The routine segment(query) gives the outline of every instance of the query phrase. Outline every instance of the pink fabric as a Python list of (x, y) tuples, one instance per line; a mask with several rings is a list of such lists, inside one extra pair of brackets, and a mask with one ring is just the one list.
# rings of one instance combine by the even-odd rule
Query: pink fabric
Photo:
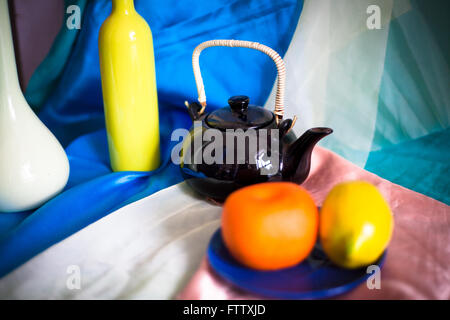
[[(364, 282), (352, 291), (336, 298), (341, 299), (450, 299), (450, 207), (445, 204), (415, 192), (394, 184), (360, 168), (332, 152), (316, 146), (312, 159), (312, 166), (309, 178), (303, 185), (312, 195), (319, 206), (333, 186), (340, 182), (351, 180), (364, 180), (376, 185), (389, 203), (394, 214), (395, 224), (394, 232), (385, 263), (381, 271), (381, 289), (369, 290)], [(178, 299), (262, 299), (237, 288), (216, 275), (204, 257), (199, 268), (189, 283), (178, 295)]]

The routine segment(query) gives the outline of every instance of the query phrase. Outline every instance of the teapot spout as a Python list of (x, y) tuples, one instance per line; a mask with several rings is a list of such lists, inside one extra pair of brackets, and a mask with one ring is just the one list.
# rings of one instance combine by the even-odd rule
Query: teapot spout
[(300, 184), (305, 181), (309, 174), (310, 168), (312, 151), (317, 142), (334, 131), (330, 128), (322, 127), (316, 127), (308, 130), (300, 137), (298, 139), (288, 146), (283, 158), (283, 163), (282, 176), (284, 181), (291, 181)]

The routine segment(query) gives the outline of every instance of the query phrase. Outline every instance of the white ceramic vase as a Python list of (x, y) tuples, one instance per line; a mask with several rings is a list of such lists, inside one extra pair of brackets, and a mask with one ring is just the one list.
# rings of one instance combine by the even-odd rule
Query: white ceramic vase
[(16, 67), (7, 0), (0, 0), (0, 212), (10, 212), (28, 210), (38, 207), (61, 191), (67, 183), (69, 172), (69, 163), (63, 148), (55, 137), (33, 112), (27, 103), (20, 88)]

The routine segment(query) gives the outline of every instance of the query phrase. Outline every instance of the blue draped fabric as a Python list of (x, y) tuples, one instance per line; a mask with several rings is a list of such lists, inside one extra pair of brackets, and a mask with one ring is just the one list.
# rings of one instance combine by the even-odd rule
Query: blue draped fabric
[[(70, 55), (57, 82), (51, 82), (54, 87), (42, 106), (37, 106), (41, 111), (39, 116), (66, 148), (71, 170), (68, 184), (63, 192), (33, 212), (7, 213), (0, 214), (0, 276), (4, 275), (45, 249), (120, 207), (181, 181), (179, 170), (170, 160), (170, 152), (175, 142), (170, 141), (171, 132), (177, 128), (188, 128), (190, 124), (183, 102), (196, 100), (196, 91), (191, 63), (191, 54), (196, 45), (209, 39), (228, 38), (257, 41), (268, 45), (284, 56), (297, 23), (304, 2), (293, 0), (241, 0), (233, 1), (217, 0), (186, 2), (178, 0), (152, 1), (135, 0), (136, 10), (148, 21), (153, 33), (159, 102), (161, 143), (163, 163), (159, 169), (151, 172), (127, 172), (111, 173), (105, 133), (98, 55), (97, 37), (100, 26), (111, 11), (111, 3), (107, 0), (88, 1), (83, 14), (82, 25)], [(244, 94), (250, 96), (252, 103), (262, 105), (269, 94), (276, 76), (276, 69), (271, 60), (261, 53), (239, 48), (211, 48), (202, 53), (201, 64), (209, 110), (225, 105), (230, 95)]]
[[(231, 1), (217, 0), (189, 2), (188, 11), (186, 2), (177, 0), (157, 1), (137, 1), (135, 3), (136, 10), (148, 21), (153, 34), (159, 102), (164, 107), (160, 108), (160, 117), (166, 117), (165, 105), (169, 105), (184, 109), (184, 100), (196, 100), (197, 91), (195, 85), (191, 62), (192, 51), (201, 42), (212, 39), (224, 38), (249, 40), (263, 43), (284, 54), (296, 27), (302, 3), (294, 0), (263, 1), (259, 0), (247, 0)], [(70, 59), (57, 86), (48, 99), (39, 116), (65, 146), (77, 136), (104, 127), (104, 122), (98, 51), (98, 34), (101, 24), (111, 12), (111, 3), (107, 0), (101, 0), (88, 3), (80, 33)], [(209, 48), (203, 53), (201, 59), (202, 74), (205, 85), (209, 108), (224, 106), (230, 95), (243, 94), (248, 95), (254, 104), (262, 105), (269, 94), (276, 76), (276, 69), (271, 59), (259, 52), (243, 48)]]
[[(26, 89), (25, 96), (29, 104), (35, 112), (38, 112), (57, 84), (67, 62), (79, 31), (75, 29), (62, 28), (55, 39), (51, 48), (46, 58), (38, 67), (33, 74)], [(80, 12), (84, 11), (87, 1), (88, 0), (64, 0), (64, 22), (72, 14), (66, 12), (66, 8), (75, 5), (80, 8)]]

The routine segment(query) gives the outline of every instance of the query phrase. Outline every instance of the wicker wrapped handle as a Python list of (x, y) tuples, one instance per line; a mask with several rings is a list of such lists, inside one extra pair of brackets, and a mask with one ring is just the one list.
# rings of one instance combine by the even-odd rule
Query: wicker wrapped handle
[(285, 80), (285, 66), (284, 62), (278, 53), (269, 47), (256, 42), (236, 40), (210, 40), (200, 44), (193, 50), (192, 61), (193, 69), (199, 97), (198, 100), (204, 108), (206, 105), (206, 98), (203, 81), (201, 74), (199, 63), (199, 58), (202, 50), (206, 48), (215, 46), (236, 47), (241, 47), (253, 49), (260, 51), (268, 55), (276, 64), (278, 74), (277, 83), (277, 87), (275, 107), (275, 114), (278, 122), (283, 119), (284, 111), (284, 102)]

